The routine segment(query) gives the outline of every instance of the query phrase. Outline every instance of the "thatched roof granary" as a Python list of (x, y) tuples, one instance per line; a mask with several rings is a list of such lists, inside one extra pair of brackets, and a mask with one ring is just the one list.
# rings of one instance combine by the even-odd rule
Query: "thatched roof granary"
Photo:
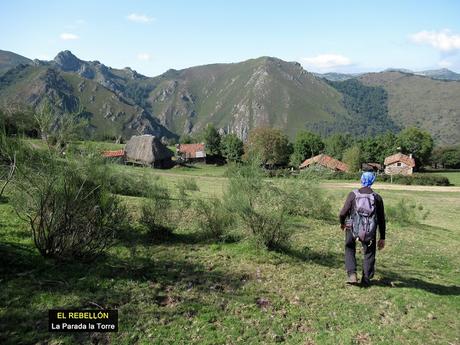
[(173, 152), (168, 149), (165, 145), (161, 143), (160, 139), (151, 135), (142, 135), (138, 136), (134, 136), (126, 143), (125, 150), (126, 161), (128, 162), (161, 168), (170, 167), (172, 164), (171, 157), (173, 156)]

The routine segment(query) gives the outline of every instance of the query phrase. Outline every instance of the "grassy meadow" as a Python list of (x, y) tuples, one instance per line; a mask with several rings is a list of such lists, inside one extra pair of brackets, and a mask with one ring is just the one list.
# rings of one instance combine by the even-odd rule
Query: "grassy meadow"
[(448, 178), (451, 184), (456, 186), (460, 186), (460, 171), (444, 171), (442, 172), (428, 172), (425, 174), (431, 174), (440, 176), (444, 176)]
[[(373, 286), (367, 289), (346, 285), (343, 258), (343, 234), (335, 221), (322, 221), (293, 216), (288, 221), (295, 232), (291, 246), (279, 251), (266, 251), (245, 238), (239, 241), (213, 242), (201, 235), (193, 219), (186, 212), (178, 217), (178, 228), (172, 237), (162, 242), (153, 242), (136, 222), (118, 241), (115, 247), (93, 264), (56, 264), (41, 257), (33, 245), (27, 224), (19, 220), (8, 200), (8, 193), (0, 205), (0, 344), (276, 344), (460, 344), (460, 285), (459, 230), (456, 215), (460, 214), (460, 191), (444, 191), (440, 186), (436, 191), (380, 190), (389, 211), (396, 212), (401, 203), (412, 205), (414, 218), (404, 224), (390, 219), (387, 232), (386, 248), (378, 253), (376, 274)], [(194, 179), (200, 189), (189, 193), (191, 198), (221, 197), (226, 186), (225, 167), (198, 165), (193, 168), (180, 168), (161, 170), (119, 165), (113, 167), (115, 171), (129, 174), (144, 181), (156, 179), (172, 190), (185, 179)], [(58, 308), (96, 309), (100, 307), (119, 309), (119, 333), (47, 333), (47, 309)], [(331, 182), (323, 185), (336, 215), (350, 189)], [(136, 210), (142, 198), (121, 196), (130, 209)], [(359, 249), (356, 257), (361, 262)]]

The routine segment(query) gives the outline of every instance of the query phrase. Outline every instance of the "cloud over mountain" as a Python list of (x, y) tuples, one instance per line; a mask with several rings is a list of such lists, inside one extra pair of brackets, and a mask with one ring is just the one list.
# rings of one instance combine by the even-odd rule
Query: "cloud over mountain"
[(319, 69), (326, 69), (338, 67), (347, 66), (353, 64), (349, 58), (339, 54), (321, 54), (314, 57), (309, 57), (301, 59), (307, 65)]
[(454, 34), (450, 30), (434, 31), (428, 31), (424, 30), (411, 35), (410, 36), (411, 41), (418, 44), (425, 44), (430, 45), (435, 48), (441, 51), (446, 52), (450, 52), (456, 50), (460, 50), (460, 34)]

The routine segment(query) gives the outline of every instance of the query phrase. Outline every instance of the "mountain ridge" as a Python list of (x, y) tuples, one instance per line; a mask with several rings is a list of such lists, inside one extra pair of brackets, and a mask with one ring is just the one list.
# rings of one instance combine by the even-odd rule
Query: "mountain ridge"
[[(324, 79), (322, 75), (308, 72), (297, 62), (289, 62), (273, 57), (265, 56), (236, 63), (220, 63), (190, 67), (179, 70), (171, 69), (156, 77), (147, 77), (129, 68), (115, 69), (107, 66), (98, 61), (83, 61), (68, 51), (62, 51), (51, 61), (13, 59), (10, 65), (30, 67), (23, 73), (31, 75), (52, 69), (56, 75), (55, 85), (44, 84), (34, 89), (42, 92), (34, 96), (39, 102), (35, 102), (27, 85), (21, 82), (20, 73), (7, 72), (0, 76), (0, 101), (15, 100), (16, 96), (26, 95), (27, 104), (35, 108), (45, 96), (58, 96), (55, 100), (62, 109), (67, 104), (77, 103), (88, 109), (93, 121), (94, 133), (109, 132), (114, 135), (120, 132), (125, 136), (138, 132), (147, 132), (168, 138), (200, 132), (208, 123), (212, 123), (225, 132), (233, 132), (245, 140), (251, 128), (263, 126), (270, 126), (282, 129), (292, 138), (299, 129), (313, 130), (325, 135), (337, 132), (349, 132), (356, 135), (373, 135), (388, 130), (394, 131), (409, 125), (417, 125), (432, 132), (439, 143), (452, 143), (458, 141), (456, 137), (458, 110), (455, 98), (459, 98), (456, 81), (448, 82), (406, 72), (386, 72), (355, 74), (334, 84)], [(449, 96), (443, 100), (447, 104), (434, 106), (437, 100), (422, 94), (411, 94), (411, 104), (395, 101), (398, 92), (409, 92), (407, 82), (415, 88), (419, 83), (426, 94), (432, 87), (438, 96), (441, 89)], [(413, 104), (426, 103), (417, 97), (428, 99), (431, 103), (427, 109), (416, 107), (419, 114), (410, 110)], [(59, 78), (67, 82), (67, 91), (60, 95)], [(405, 79), (404, 83), (391, 83), (391, 76)], [(429, 121), (432, 116), (437, 116), (438, 121)], [(95, 90), (96, 95), (91, 95), (88, 89)]]

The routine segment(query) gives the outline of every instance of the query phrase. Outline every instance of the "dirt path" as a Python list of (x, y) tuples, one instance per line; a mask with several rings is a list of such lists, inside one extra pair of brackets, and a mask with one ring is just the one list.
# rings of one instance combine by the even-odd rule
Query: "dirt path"
[[(377, 183), (373, 185), (373, 189), (380, 190), (393, 190), (416, 191), (443, 192), (456, 192), (460, 193), (460, 187), (456, 186), (429, 186), (409, 185), (389, 184)], [(327, 189), (354, 189), (362, 187), (359, 183), (345, 182), (324, 182), (320, 185)]]

